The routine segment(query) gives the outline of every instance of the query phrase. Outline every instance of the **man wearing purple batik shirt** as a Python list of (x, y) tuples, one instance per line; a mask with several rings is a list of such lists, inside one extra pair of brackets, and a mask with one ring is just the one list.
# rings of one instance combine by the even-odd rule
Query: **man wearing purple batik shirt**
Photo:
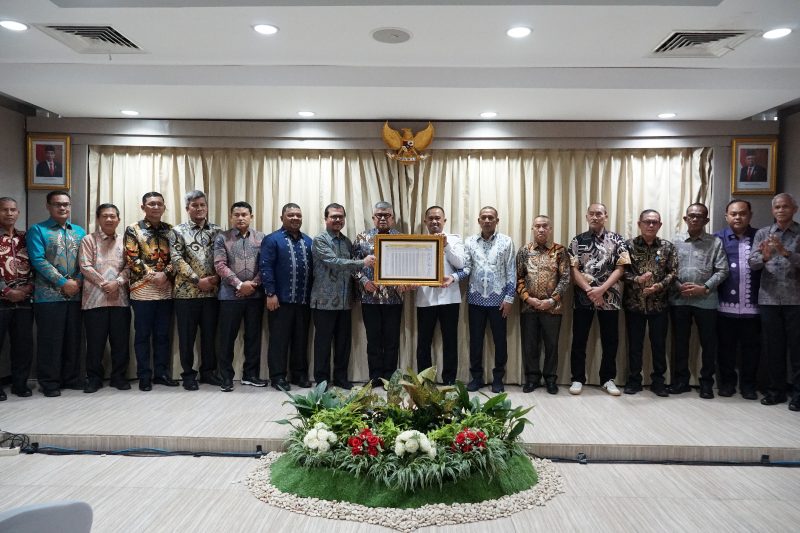
[(729, 397), (735, 394), (737, 378), (736, 366), (737, 354), (741, 354), (738, 379), (742, 397), (749, 400), (757, 400), (756, 377), (760, 356), (760, 321), (758, 303), (758, 294), (760, 282), (760, 272), (751, 270), (748, 261), (756, 231), (750, 224), (752, 213), (750, 201), (733, 198), (726, 207), (726, 220), (729, 226), (715, 233), (721, 241), (729, 263), (729, 276), (718, 287), (719, 304), (717, 321), (718, 343), (718, 391), (720, 396)]

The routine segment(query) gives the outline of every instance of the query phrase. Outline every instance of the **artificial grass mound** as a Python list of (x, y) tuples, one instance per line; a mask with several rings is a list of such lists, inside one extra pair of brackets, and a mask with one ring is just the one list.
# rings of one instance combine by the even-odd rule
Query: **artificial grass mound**
[(502, 474), (491, 479), (487, 475), (480, 474), (452, 483), (417, 490), (409, 493), (389, 488), (384, 484), (372, 479), (358, 478), (348, 473), (327, 468), (307, 468), (300, 466), (284, 455), (271, 465), (270, 482), (282, 492), (304, 497), (350, 502), (368, 507), (386, 507), (406, 509), (432, 504), (477, 503), (482, 501), (496, 499), (531, 488), (538, 482), (538, 476), (529, 457), (515, 456), (509, 459), (507, 468)]

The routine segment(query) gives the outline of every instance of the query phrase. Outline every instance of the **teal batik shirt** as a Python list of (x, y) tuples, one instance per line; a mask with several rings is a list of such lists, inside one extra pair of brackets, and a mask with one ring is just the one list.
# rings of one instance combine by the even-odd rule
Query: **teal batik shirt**
[(28, 253), (31, 266), (35, 272), (34, 285), (34, 303), (81, 301), (81, 292), (69, 298), (61, 291), (61, 287), (70, 279), (82, 280), (78, 259), (81, 240), (86, 234), (83, 228), (68, 221), (63, 228), (56, 221), (51, 218), (31, 227), (27, 233), (26, 238)]

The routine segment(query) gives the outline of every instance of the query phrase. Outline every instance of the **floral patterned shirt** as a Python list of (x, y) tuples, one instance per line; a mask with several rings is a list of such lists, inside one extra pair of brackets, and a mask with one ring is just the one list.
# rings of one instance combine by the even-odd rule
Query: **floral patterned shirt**
[(145, 219), (127, 227), (125, 231), (125, 244), (127, 264), (130, 271), (130, 300), (159, 300), (172, 298), (172, 284), (168, 283), (161, 287), (150, 281), (145, 279), (146, 275), (152, 272), (163, 272), (172, 277), (174, 270), (170, 261), (170, 255), (169, 236), (172, 226), (162, 221), (158, 227), (154, 227), (150, 222)]
[(515, 254), (513, 242), (509, 236), (496, 232), (488, 239), (484, 239), (481, 234), (469, 236), (465, 241), (466, 260), (462, 275), (458, 274), (460, 280), (469, 275), (468, 303), (485, 307), (498, 307), (502, 302), (513, 303), (514, 299), (516, 282)]
[(34, 284), (34, 303), (53, 302), (81, 301), (81, 296), (80, 292), (70, 297), (66, 296), (60, 289), (69, 279), (82, 280), (78, 260), (79, 249), (81, 240), (87, 234), (80, 226), (67, 222), (63, 227), (51, 218), (31, 227), (26, 235), (26, 241), (30, 263), (36, 274)]
[[(364, 287), (368, 281), (374, 281), (374, 267), (364, 267), (354, 275), (359, 282), (358, 286), (360, 291), (362, 303), (371, 304), (403, 304), (402, 297), (394, 286), (379, 285), (376, 293), (371, 293), (365, 290)], [(374, 228), (358, 234), (353, 245), (352, 255), (354, 259), (363, 259), (369, 255), (374, 255), (375, 251), (374, 239), (378, 233), (378, 229)], [(387, 234), (399, 234), (399, 231), (392, 229)]]
[[(84, 276), (84, 281), (82, 299), (82, 309), (87, 310), (102, 307), (129, 307), (129, 301), (127, 285), (129, 277), (122, 236), (116, 234), (112, 236), (107, 235), (102, 231), (97, 231), (83, 238), (81, 243), (79, 259), (81, 272)], [(115, 280), (120, 283), (120, 287), (116, 294), (106, 294), (101, 286), (102, 282)]]
[(11, 233), (0, 233), (0, 301), (9, 306), (22, 307), (30, 307), (31, 301), (30, 297), (20, 302), (13, 304), (4, 297), (9, 289), (29, 289), (31, 295), (33, 288), (33, 274), (29, 261), (24, 231), (12, 229)]
[[(603, 229), (600, 234), (595, 234), (592, 230), (582, 233), (573, 238), (569, 246), (569, 251), (571, 266), (577, 268), (580, 273), (591, 287), (598, 287), (605, 283), (617, 267), (630, 264), (630, 257), (623, 238), (619, 234)], [(603, 294), (604, 304), (598, 308), (593, 304), (585, 292), (576, 283), (574, 289), (575, 294), (574, 303), (574, 308), (585, 309), (620, 310), (622, 303), (622, 284), (621, 280)]]
[(323, 310), (347, 310), (352, 308), (352, 287), (353, 275), (364, 267), (364, 260), (351, 259), (352, 244), (349, 238), (342, 233), (336, 234), (327, 230), (313, 239), (312, 247), (313, 269), (313, 283), (311, 295), (311, 308)]
[[(638, 236), (625, 242), (630, 255), (630, 264), (626, 266), (623, 278), (624, 282), (624, 294), (623, 298), (624, 308), (628, 311), (644, 314), (657, 314), (667, 309), (669, 291), (677, 274), (677, 255), (674, 245), (669, 241), (656, 237), (652, 244), (648, 245), (642, 236)], [(657, 292), (646, 296), (643, 294), (644, 286), (636, 282), (635, 278), (650, 271), (653, 275), (647, 286), (656, 286)]]
[(217, 298), (218, 287), (208, 291), (201, 291), (196, 285), (201, 278), (217, 275), (214, 266), (213, 244), (216, 237), (223, 229), (219, 226), (206, 221), (202, 227), (191, 221), (176, 225), (169, 234), (171, 263), (175, 271), (174, 298), (180, 299), (203, 298)]
[(555, 302), (554, 306), (543, 312), (549, 314), (562, 315), (562, 299), (570, 281), (570, 264), (568, 255), (565, 247), (559, 244), (554, 243), (549, 247), (531, 242), (519, 249), (516, 258), (516, 266), (517, 278), (516, 291), (522, 301), (521, 313), (532, 313), (539, 312), (524, 302), (530, 297), (544, 300), (552, 298)]

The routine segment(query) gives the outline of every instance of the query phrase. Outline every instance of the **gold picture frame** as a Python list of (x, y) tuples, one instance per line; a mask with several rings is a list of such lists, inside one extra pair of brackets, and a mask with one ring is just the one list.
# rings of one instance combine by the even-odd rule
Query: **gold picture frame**
[(28, 189), (37, 189), (52, 190), (61, 189), (68, 190), (70, 186), (71, 155), (70, 148), (70, 139), (69, 135), (47, 134), (28, 134), (27, 139), (27, 178), (26, 185)]
[(732, 143), (731, 186), (731, 195), (774, 195), (776, 191), (777, 149), (777, 137), (767, 138), (734, 138)]
[(405, 285), (438, 286), (444, 282), (444, 238), (440, 235), (378, 234), (375, 238), (375, 250), (374, 283), (384, 285)]

